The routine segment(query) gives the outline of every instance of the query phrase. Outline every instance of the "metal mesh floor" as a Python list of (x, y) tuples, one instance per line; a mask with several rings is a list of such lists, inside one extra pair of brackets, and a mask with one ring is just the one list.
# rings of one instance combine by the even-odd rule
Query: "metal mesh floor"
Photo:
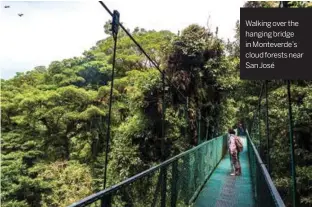
[(231, 167), (229, 154), (226, 155), (221, 161), (211, 176), (200, 193), (195, 202), (195, 207), (255, 207), (254, 197), (251, 178), (249, 166), (249, 162), (247, 152), (247, 142), (245, 137), (241, 137), (244, 145), (244, 149), (240, 156), (240, 160), (242, 171), (242, 176), (231, 176)]

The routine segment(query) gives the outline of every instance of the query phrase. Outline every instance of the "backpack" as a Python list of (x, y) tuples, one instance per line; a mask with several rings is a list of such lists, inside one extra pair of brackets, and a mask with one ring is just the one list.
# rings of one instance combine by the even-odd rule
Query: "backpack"
[(243, 149), (243, 144), (240, 138), (236, 136), (235, 137), (235, 142), (238, 152), (241, 152)]

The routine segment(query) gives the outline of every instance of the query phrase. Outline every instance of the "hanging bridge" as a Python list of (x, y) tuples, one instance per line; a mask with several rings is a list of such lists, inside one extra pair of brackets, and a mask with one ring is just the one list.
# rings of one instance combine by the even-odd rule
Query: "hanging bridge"
[[(108, 129), (106, 140), (107, 144), (106, 153), (104, 183), (104, 190), (98, 192), (72, 204), (70, 207), (80, 207), (84, 206), (97, 207), (109, 207), (113, 206), (134, 207), (158, 206), (163, 207), (167, 206), (174, 207), (192, 206), (193, 207), (212, 207), (216, 206), (225, 207), (236, 207), (255, 206), (274, 207), (272, 206), (284, 207), (285, 205), (278, 192), (272, 180), (268, 171), (270, 167), (269, 138), (269, 132), (268, 119), (266, 120), (267, 134), (267, 145), (266, 160), (263, 161), (258, 150), (261, 152), (261, 144), (256, 146), (253, 142), (253, 136), (249, 135), (247, 130), (241, 138), (244, 144), (244, 148), (239, 157), (243, 173), (239, 176), (230, 176), (232, 169), (228, 152), (228, 135), (226, 134), (209, 140), (202, 138), (199, 131), (199, 140), (206, 140), (198, 145), (184, 152), (164, 161), (160, 164), (138, 174), (106, 189), (106, 179), (108, 156), (107, 156), (110, 137), (110, 116), (112, 103), (110, 102), (109, 108)], [(119, 14), (117, 11), (111, 12), (101, 0), (100, 3), (113, 18), (112, 25), (112, 33), (114, 40), (113, 66), (110, 99), (112, 100), (115, 61), (118, 27), (119, 25), (129, 37), (138, 47), (151, 63), (162, 74), (163, 88), (165, 92), (165, 80), (166, 76), (163, 70), (160, 70), (158, 64), (149, 57), (148, 55), (119, 21)], [(290, 136), (290, 141), (292, 165), (292, 178), (296, 177), (294, 165), (293, 153), (292, 117), (291, 113), (290, 92), (290, 84), (289, 80), (287, 86), (289, 104)], [(263, 89), (265, 86), (266, 98), (266, 117), (268, 117), (267, 80), (262, 86), (258, 102), (258, 112), (260, 111)], [(297, 198), (295, 197), (296, 185), (295, 179), (293, 179), (293, 206), (296, 206), (296, 202)], [(164, 134), (164, 114), (165, 107), (162, 107), (163, 112), (163, 126), (162, 130)], [(259, 123), (258, 134), (261, 140)], [(163, 94), (163, 105), (165, 104)], [(255, 120), (257, 112), (253, 118)]]
[(257, 150), (248, 133), (247, 136), (241, 137), (244, 144), (244, 148), (240, 155), (240, 159), (242, 170), (242, 176), (230, 176), (231, 168), (230, 159), (227, 148), (227, 135), (220, 136), (205, 142), (158, 165), (136, 175), (120, 183), (88, 197), (71, 205), (70, 207), (91, 206), (150, 206), (169, 206), (173, 207), (180, 206), (206, 207), (215, 206), (236, 206), (240, 207), (251, 206), (285, 206), (278, 192), (275, 187), (267, 170), (261, 159)]

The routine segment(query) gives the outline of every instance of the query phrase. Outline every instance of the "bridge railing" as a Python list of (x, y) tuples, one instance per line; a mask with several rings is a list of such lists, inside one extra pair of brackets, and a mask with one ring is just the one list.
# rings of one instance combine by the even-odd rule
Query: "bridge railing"
[(248, 133), (247, 131), (247, 140), (248, 154), (250, 163), (250, 167), (255, 198), (257, 206), (266, 206), (275, 207), (273, 206), (280, 207), (285, 207), (285, 205), (278, 192), (268, 172), (266, 167), (261, 158), (257, 150)]
[(227, 136), (223, 135), (203, 143), (164, 162), (158, 165), (136, 175), (116, 185), (94, 194), (71, 205), (69, 207), (87, 206), (94, 207), (99, 206), (103, 207), (116, 206), (133, 206), (137, 207), (156, 206), (169, 206), (173, 207), (178, 206), (187, 206), (192, 203), (193, 203), (202, 187), (226, 152), (227, 140)]

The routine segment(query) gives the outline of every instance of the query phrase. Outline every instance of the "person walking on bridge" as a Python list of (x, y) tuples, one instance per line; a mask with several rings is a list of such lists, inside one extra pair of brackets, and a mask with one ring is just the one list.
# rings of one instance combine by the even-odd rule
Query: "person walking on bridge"
[(241, 175), (241, 167), (239, 159), (239, 154), (242, 150), (242, 143), (240, 139), (240, 138), (235, 135), (235, 131), (233, 129), (229, 129), (228, 131), (229, 135), (228, 143), (231, 162), (232, 169), (234, 169), (231, 175)]

